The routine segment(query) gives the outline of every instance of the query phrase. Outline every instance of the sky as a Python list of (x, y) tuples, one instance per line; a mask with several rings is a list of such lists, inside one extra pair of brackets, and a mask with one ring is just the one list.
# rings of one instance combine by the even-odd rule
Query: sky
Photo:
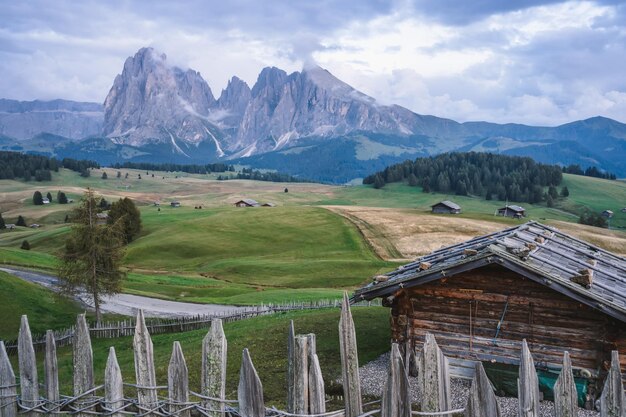
[(24, 100), (65, 98), (70, 100), (103, 102), (125, 60), (142, 47), (150, 46), (167, 55), (169, 63), (201, 72), (217, 98), (234, 74), (252, 86), (262, 68), (273, 65), (288, 72), (297, 71), (314, 62), (355, 88), (375, 98), (380, 104), (398, 104), (420, 114), (430, 114), (463, 122), (472, 120), (552, 126), (599, 115), (626, 122), (626, 2), (606, 0), (587, 1), (513, 0), (357, 0), (238, 0), (140, 1), (0, 0), (0, 98)]

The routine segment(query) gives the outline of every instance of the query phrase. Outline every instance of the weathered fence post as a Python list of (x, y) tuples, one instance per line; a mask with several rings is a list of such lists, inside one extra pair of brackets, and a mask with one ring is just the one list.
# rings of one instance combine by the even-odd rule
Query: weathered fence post
[[(86, 320), (85, 315), (82, 314), (77, 316), (76, 328), (74, 336), (73, 349), (73, 368), (74, 396), (81, 396), (94, 388), (93, 361), (93, 355), (89, 329)], [(85, 403), (89, 402), (89, 398), (83, 397), (75, 404), (79, 407), (83, 407)], [(88, 414), (79, 414), (79, 416), (88, 416)]]
[[(105, 405), (110, 411), (119, 410), (124, 405), (123, 386), (123, 382), (120, 368), (116, 357), (115, 348), (110, 346), (105, 372), (104, 382), (105, 398)], [(110, 415), (112, 417), (123, 417), (122, 412), (116, 412)]]
[(248, 349), (243, 349), (238, 390), (239, 414), (242, 417), (265, 417), (265, 408), (262, 384), (252, 362)]
[(326, 412), (325, 401), (325, 387), (317, 354), (313, 354), (309, 364), (309, 402), (310, 414), (322, 414)]
[(0, 341), (0, 417), (17, 417), (17, 393), (16, 380), (14, 372), (8, 357), (6, 349), (3, 341)]
[(539, 407), (540, 397), (538, 380), (532, 356), (525, 338), (522, 343), (522, 349), (519, 368), (518, 389), (519, 413), (519, 417), (539, 417)]
[(601, 417), (622, 417), (626, 416), (626, 400), (624, 397), (624, 389), (621, 377), (621, 373), (619, 355), (618, 351), (611, 351), (611, 366), (608, 374), (606, 378), (600, 401), (600, 409)]
[(138, 400), (139, 406), (143, 408), (142, 412), (154, 410), (158, 407), (158, 401), (156, 387), (156, 380), (153, 353), (153, 344), (144, 319), (143, 311), (139, 310), (137, 317), (134, 337), (133, 341), (136, 379)]
[[(202, 365), (202, 394), (206, 396), (223, 400), (225, 399), (226, 365), (227, 365), (227, 340), (224, 333), (221, 319), (213, 319), (209, 331), (203, 340)], [(220, 401), (205, 400), (203, 404), (205, 408), (218, 411), (206, 411), (212, 417), (223, 417), (224, 413), (224, 403)]]
[(58, 371), (56, 348), (54, 334), (50, 329), (46, 333), (46, 343), (44, 364), (45, 390), (49, 404), (45, 408), (49, 410), (55, 410), (51, 414), (56, 416), (58, 410), (57, 406), (60, 398), (59, 394)]
[(290, 320), (288, 331), (287, 345), (288, 349), (287, 378), (287, 411), (290, 413), (294, 413), (294, 388), (295, 384), (294, 373), (294, 360), (295, 338), (295, 333), (294, 324), (293, 320)]
[(411, 405), (408, 378), (399, 347), (397, 343), (393, 343), (391, 349), (390, 362), (387, 380), (383, 392), (381, 410), (381, 417), (411, 417)]
[(298, 414), (308, 414), (309, 408), (309, 393), (308, 384), (309, 380), (308, 373), (308, 339), (306, 335), (297, 335), (295, 338), (294, 353), (294, 385), (293, 389), (294, 397), (294, 409), (293, 413)]
[(437, 412), (448, 411), (450, 406), (450, 382), (448, 361), (439, 347), (433, 335), (427, 332), (422, 351), (418, 359), (418, 367), (419, 371), (418, 380), (418, 385), (422, 394), (421, 403), (421, 410), (424, 412)]
[(188, 370), (184, 356), (179, 341), (174, 341), (173, 349), (168, 369), (168, 391), (170, 403), (169, 412), (180, 417), (190, 417), (190, 410), (187, 403), (189, 402), (188, 393)]
[[(21, 397), (22, 407), (29, 408), (34, 408), (38, 406), (39, 402), (39, 392), (38, 377), (36, 359), (34, 348), (32, 342), (32, 337), (27, 316), (23, 315), (21, 318), (21, 323), (18, 338), (18, 349)], [(36, 417), (38, 413), (31, 411), (24, 414), (28, 417)]]
[(500, 417), (501, 412), (494, 393), (493, 388), (486, 374), (483, 366), (481, 362), (477, 361), (475, 365), (475, 372), (464, 414), (465, 417)]
[(577, 417), (577, 394), (569, 352), (565, 351), (563, 359), (563, 367), (559, 376), (554, 386), (554, 404), (556, 417)]
[(345, 417), (356, 417), (363, 413), (359, 373), (358, 356), (356, 334), (354, 324), (351, 313), (349, 300), (347, 292), (344, 292), (339, 325), (340, 348), (342, 371), (345, 411)]

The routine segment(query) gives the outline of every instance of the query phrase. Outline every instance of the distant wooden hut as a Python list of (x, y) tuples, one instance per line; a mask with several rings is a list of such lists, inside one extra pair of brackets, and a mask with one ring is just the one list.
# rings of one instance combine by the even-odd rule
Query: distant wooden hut
[(107, 223), (108, 217), (108, 213), (104, 212), (100, 213), (97, 213), (96, 216), (96, 224), (99, 225), (103, 225)]
[(14, 230), (16, 227), (16, 225), (14, 224), (5, 224), (5, 228), (9, 230)]
[(256, 200), (250, 199), (244, 199), (237, 201), (234, 205), (237, 207), (259, 207), (260, 205)]
[(172, 201), (170, 204), (171, 207), (180, 207), (181, 205), (180, 201)]
[(262, 207), (275, 207), (276, 205), (274, 203), (270, 202), (265, 202), (267, 203), (262, 204)]
[[(391, 272), (373, 277), (373, 282), (354, 293), (353, 302), (381, 298), (383, 305), (391, 308), (391, 335), (394, 342), (405, 343), (419, 351), (428, 332), (434, 334), (440, 347), (449, 358), (453, 375), (470, 377), (475, 360), (501, 370), (499, 375), (513, 371), (519, 363), (522, 340), (526, 339), (544, 377), (557, 375), (562, 363), (563, 350), (570, 352), (576, 375), (586, 378), (586, 393), (594, 400), (601, 390), (612, 350), (626, 351), (626, 259), (535, 221), (437, 250)], [(622, 373), (626, 372), (626, 361), (621, 362)]]
[(457, 204), (451, 201), (445, 200), (431, 206), (432, 213), (441, 214), (459, 214), (461, 211), (461, 207)]
[(520, 218), (525, 217), (525, 210), (523, 207), (516, 205), (506, 205), (506, 206), (498, 209), (498, 215), (500, 216), (516, 218)]
[(612, 218), (614, 214), (615, 213), (611, 210), (605, 210), (600, 214), (604, 217), (608, 218)]

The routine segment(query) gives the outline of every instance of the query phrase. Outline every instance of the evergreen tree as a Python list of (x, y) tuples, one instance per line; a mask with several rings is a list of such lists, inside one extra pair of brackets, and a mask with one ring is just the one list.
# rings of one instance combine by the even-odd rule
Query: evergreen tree
[(27, 240), (23, 240), (23, 241), (20, 248), (24, 250), (30, 250), (30, 245), (28, 241)]
[(0, 215), (0, 230), (4, 230), (6, 228), (6, 224), (3, 218), (1, 212)]
[(558, 192), (555, 186), (549, 186), (548, 192), (548, 196), (550, 196), (553, 200), (558, 198)]
[(419, 183), (417, 178), (412, 172), (408, 177), (408, 185), (414, 187), (419, 185)]
[(43, 205), (43, 197), (40, 191), (35, 191), (33, 195), (33, 204), (36, 205)]
[(103, 210), (106, 210), (110, 208), (111, 204), (103, 197), (99, 200), (99, 208)]
[(548, 194), (546, 200), (546, 202), (547, 206), (551, 208), (554, 207), (554, 200), (550, 194)]
[(382, 188), (385, 184), (385, 183), (381, 176), (377, 174), (373, 184), (374, 188), (378, 189)]
[(73, 212), (72, 218), (74, 223), (69, 236), (66, 241), (65, 251), (62, 255), (58, 274), (63, 283), (64, 293), (73, 294), (84, 290), (93, 301), (96, 312), (96, 321), (101, 322), (100, 304), (103, 296), (115, 294), (121, 292), (121, 283), (125, 277), (125, 273), (120, 270), (121, 262), (124, 255), (123, 234), (119, 224), (111, 224), (98, 225), (96, 215), (99, 211), (100, 199), (92, 190), (87, 190), (79, 206)]
[(567, 186), (563, 186), (560, 193), (561, 197), (566, 198), (570, 195), (568, 194), (570, 194)]
[(53, 199), (52, 200), (52, 196), (50, 192), (48, 192), (46, 196), (47, 200), (48, 198), (49, 203), (52, 203)]
[(128, 179), (128, 173), (125, 173), (125, 179)]
[(116, 176), (118, 179), (121, 178), (121, 172), (119, 171), (118, 170)]
[(90, 177), (91, 174), (89, 169), (87, 168), (86, 168), (81, 171), (80, 176), (85, 178)]
[(57, 202), (60, 204), (66, 204), (69, 202), (65, 193), (61, 191), (58, 191), (57, 196)]
[(101, 179), (105, 180), (109, 178), (108, 177), (106, 172), (103, 172), (101, 178)]
[(23, 216), (21, 215), (19, 215), (17, 220), (16, 222), (16, 226), (28, 227)]
[(127, 197), (111, 204), (109, 212), (108, 222), (111, 224), (119, 223), (125, 239), (125, 243), (129, 243), (136, 237), (137, 237), (141, 230), (141, 219), (140, 212), (135, 205), (132, 200)]

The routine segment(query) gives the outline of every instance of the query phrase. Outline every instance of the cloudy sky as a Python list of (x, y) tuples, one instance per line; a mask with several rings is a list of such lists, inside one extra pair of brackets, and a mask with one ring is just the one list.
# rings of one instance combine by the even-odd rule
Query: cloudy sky
[(553, 125), (599, 115), (626, 122), (626, 6), (623, 1), (477, 0), (416, 0), (412, 1), (352, 0), (240, 0), (140, 1), (0, 0), (0, 97), (24, 100), (62, 98), (75, 100), (103, 102), (125, 59), (144, 46), (151, 46), (168, 55), (168, 62), (200, 71), (217, 97), (233, 74), (252, 85), (263, 66), (276, 66), (289, 72), (300, 70), (306, 63), (315, 62), (348, 83), (384, 104), (399, 104), (419, 113), (448, 117), (459, 121), (478, 120)]

